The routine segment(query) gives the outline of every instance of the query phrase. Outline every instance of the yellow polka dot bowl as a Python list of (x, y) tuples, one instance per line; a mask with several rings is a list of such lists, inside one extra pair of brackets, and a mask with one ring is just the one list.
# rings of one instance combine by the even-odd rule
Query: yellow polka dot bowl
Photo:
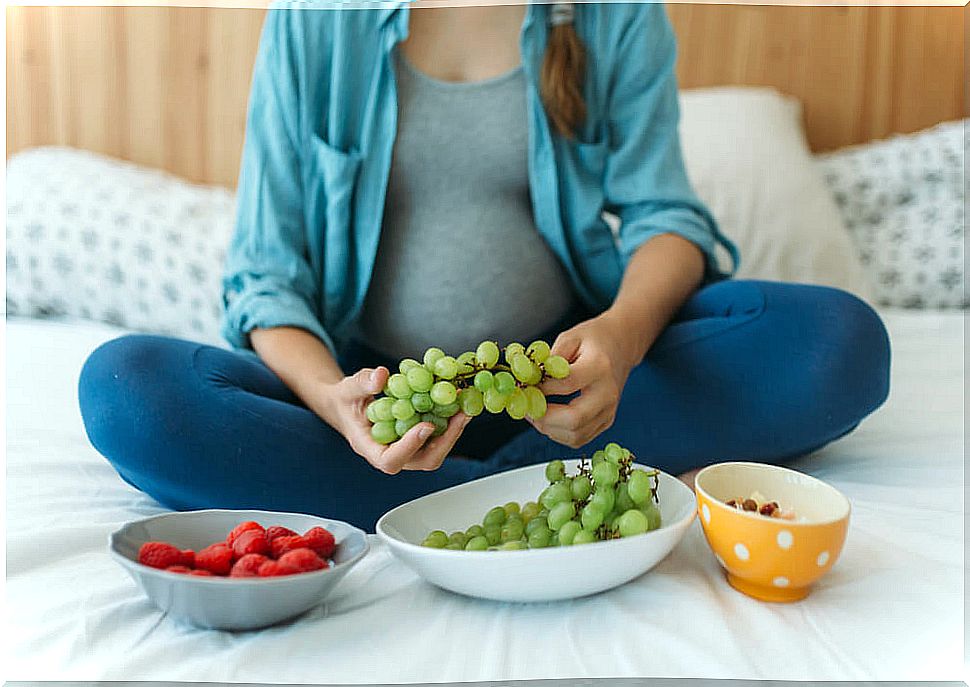
[[(728, 582), (736, 589), (759, 600), (775, 602), (793, 602), (807, 597), (813, 584), (835, 565), (845, 541), (850, 513), (850, 504), (847, 498), (833, 487), (815, 478), (787, 468), (755, 463), (729, 462), (709, 466), (696, 474), (695, 483), (699, 518), (706, 538), (718, 562), (726, 571)], [(783, 509), (794, 509), (796, 520), (769, 517), (739, 510), (724, 503), (734, 498), (747, 498), (757, 491), (769, 501), (776, 501)]]

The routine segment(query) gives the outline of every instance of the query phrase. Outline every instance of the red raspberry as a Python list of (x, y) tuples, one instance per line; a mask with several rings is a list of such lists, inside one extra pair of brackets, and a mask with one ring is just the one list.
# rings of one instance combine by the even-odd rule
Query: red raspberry
[(188, 574), (192, 576), (213, 576), (213, 573), (207, 570), (203, 569), (194, 569), (196, 570), (191, 570)]
[(182, 558), (181, 565), (190, 568), (195, 568), (195, 553), (192, 549), (181, 550)]
[(175, 573), (186, 574), (192, 572), (192, 569), (183, 565), (174, 565), (167, 568), (166, 567), (166, 571)]
[(310, 548), (303, 536), (295, 535), (292, 536), (283, 536), (277, 537), (270, 542), (272, 556), (277, 559), (284, 554), (289, 551), (300, 548)]
[(231, 548), (238, 537), (245, 532), (252, 530), (257, 531), (261, 533), (265, 533), (264, 528), (258, 523), (254, 521), (246, 521), (238, 525), (230, 532), (225, 541), (225, 544)]
[(250, 577), (257, 576), (261, 565), (270, 559), (263, 555), (252, 553), (243, 556), (236, 561), (230, 572), (230, 577)]
[(195, 556), (195, 564), (198, 569), (205, 570), (216, 575), (228, 575), (231, 569), (233, 561), (233, 553), (231, 549), (223, 543), (215, 543), (199, 551)]
[(183, 561), (182, 552), (178, 549), (170, 544), (162, 542), (146, 542), (140, 547), (138, 558), (139, 563), (155, 568), (164, 569), (174, 565), (180, 565)]
[(317, 553), (321, 558), (329, 558), (333, 555), (335, 548), (335, 539), (332, 533), (320, 526), (309, 529), (303, 536), (309, 547)]
[(308, 548), (300, 548), (288, 552), (279, 558), (278, 562), (282, 565), (290, 566), (297, 569), (301, 573), (324, 569), (329, 567), (327, 563), (320, 558), (314, 551)]
[(270, 553), (270, 545), (263, 532), (254, 530), (248, 530), (238, 535), (233, 542), (232, 547), (234, 558), (238, 559), (248, 554), (266, 554)]
[(272, 526), (266, 529), (266, 537), (270, 542), (274, 539), (281, 536), (297, 536), (296, 532), (285, 527), (279, 526)]
[(270, 577), (296, 574), (300, 572), (298, 569), (283, 564), (278, 561), (269, 560), (261, 565), (258, 572), (258, 576), (263, 577)]

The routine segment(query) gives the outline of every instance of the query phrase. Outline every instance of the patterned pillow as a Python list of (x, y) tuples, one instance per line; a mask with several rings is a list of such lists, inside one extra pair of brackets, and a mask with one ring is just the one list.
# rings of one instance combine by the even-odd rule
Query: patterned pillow
[(123, 327), (223, 345), (218, 331), (221, 314), (221, 268), (234, 221), (234, 195), (225, 189), (192, 185), (168, 175), (85, 151), (49, 146), (26, 151), (12, 157), (7, 164), (6, 313), (29, 316), (72, 316), (97, 320)]
[(817, 158), (872, 282), (876, 300), (881, 305), (915, 308), (966, 308), (970, 303), (966, 288), (964, 241), (966, 179), (964, 175), (967, 148), (966, 129), (970, 119), (945, 123), (918, 133), (840, 150)]

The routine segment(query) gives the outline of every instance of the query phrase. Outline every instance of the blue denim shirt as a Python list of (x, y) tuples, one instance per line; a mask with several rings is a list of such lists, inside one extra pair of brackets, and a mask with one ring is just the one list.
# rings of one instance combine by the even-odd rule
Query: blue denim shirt
[[(235, 348), (249, 348), (249, 330), (290, 325), (312, 331), (337, 355), (344, 351), (365, 298), (377, 252), (397, 121), (397, 106), (391, 50), (408, 35), (408, 3), (396, 1), (378, 9), (322, 9), (300, 3), (275, 5), (267, 13), (254, 70), (238, 189), (236, 230), (228, 250), (224, 279), (224, 335)], [(737, 268), (737, 249), (720, 233), (712, 216), (694, 194), (685, 172), (678, 134), (679, 114), (675, 73), (675, 39), (662, 4), (577, 4), (575, 27), (588, 52), (585, 86), (587, 118), (575, 141), (556, 136), (545, 115), (537, 86), (548, 30), (549, 4), (529, 4), (521, 30), (520, 47), (528, 91), (529, 179), (536, 226), (561, 261), (580, 299), (595, 313), (607, 308), (617, 293), (627, 261), (641, 244), (660, 233), (676, 233), (697, 244), (707, 257), (706, 280), (725, 278), (714, 255), (717, 242), (725, 246)], [(604, 210), (618, 216), (621, 224), (616, 237), (601, 216)]]

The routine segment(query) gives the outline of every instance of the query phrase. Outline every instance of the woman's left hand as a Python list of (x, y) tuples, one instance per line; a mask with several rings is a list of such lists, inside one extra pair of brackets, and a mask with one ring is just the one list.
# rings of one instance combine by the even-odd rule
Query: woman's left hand
[(539, 420), (529, 420), (535, 428), (555, 441), (575, 449), (589, 442), (613, 424), (622, 392), (631, 370), (643, 357), (642, 343), (634, 340), (636, 331), (624, 326), (609, 310), (600, 315), (581, 323), (559, 335), (552, 348), (552, 354), (561, 355), (570, 363), (570, 375), (563, 380), (547, 379), (539, 388), (547, 395), (567, 395), (579, 392), (579, 396), (565, 404), (549, 403), (546, 415)]

